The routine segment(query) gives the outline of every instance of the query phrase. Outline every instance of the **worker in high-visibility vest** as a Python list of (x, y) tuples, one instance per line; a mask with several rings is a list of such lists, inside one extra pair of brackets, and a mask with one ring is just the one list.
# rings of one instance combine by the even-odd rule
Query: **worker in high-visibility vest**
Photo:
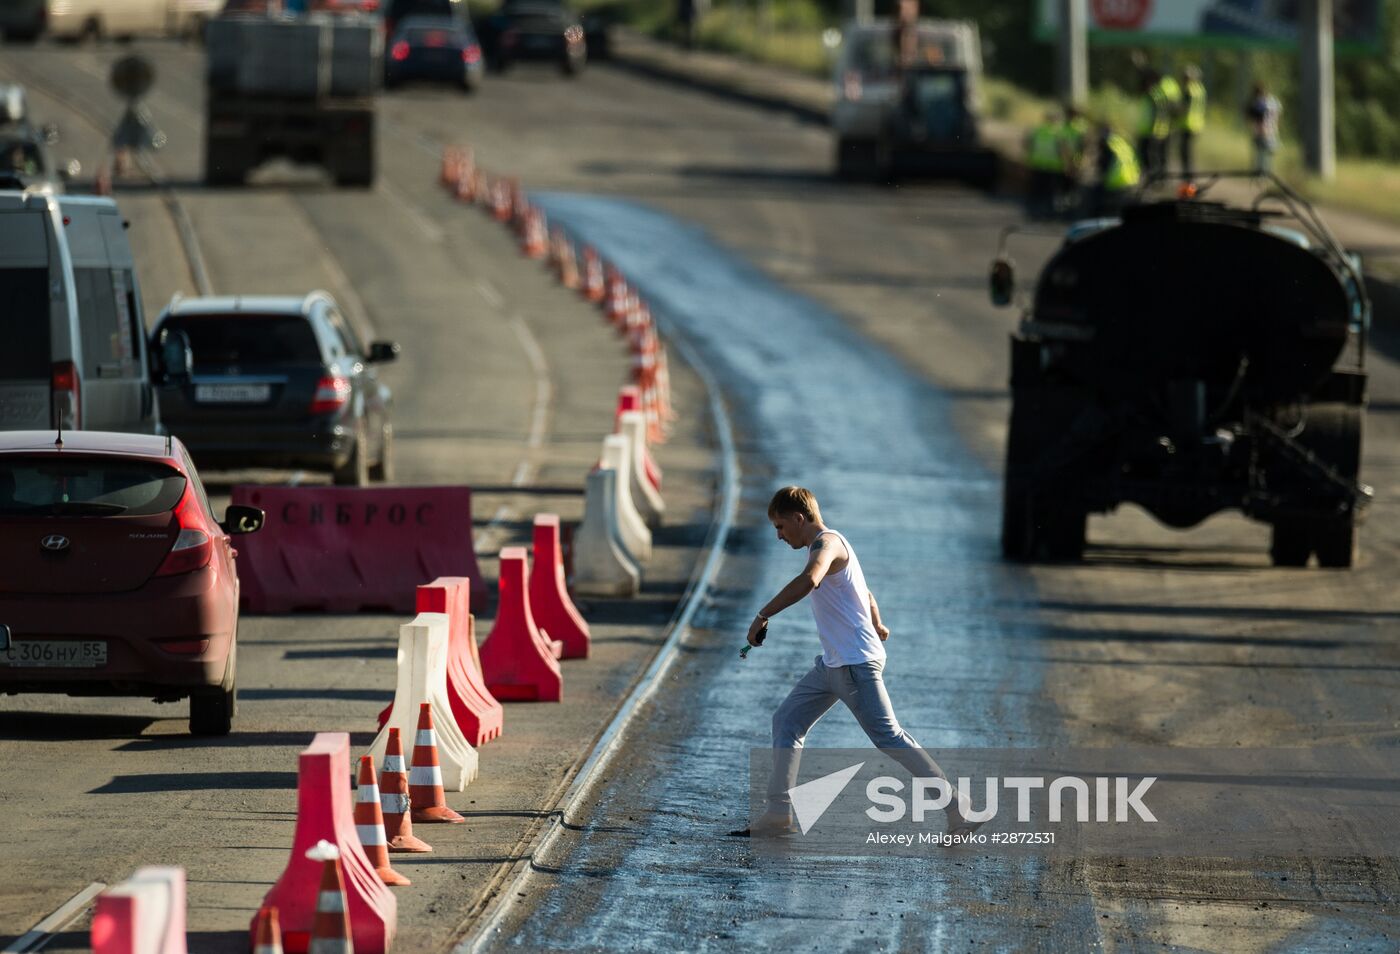
[(1093, 131), (1090, 123), (1077, 107), (1071, 105), (1066, 108), (1064, 120), (1059, 129), (1060, 143), (1064, 166), (1058, 190), (1057, 203), (1062, 212), (1076, 212), (1080, 203), (1080, 190), (1088, 149)]
[[(1148, 69), (1143, 71), (1141, 81), (1140, 117), (1137, 132), (1137, 149), (1144, 171), (1149, 177), (1165, 172), (1168, 144), (1174, 121), (1176, 106), (1180, 98), (1180, 88), (1173, 78), (1169, 85), (1164, 85), (1162, 75), (1154, 70)], [(1173, 90), (1176, 94), (1175, 102), (1171, 97)]]
[(1154, 160), (1159, 173), (1166, 173), (1169, 165), (1170, 141), (1177, 132), (1178, 120), (1182, 112), (1183, 100), (1182, 88), (1175, 77), (1169, 73), (1161, 73), (1157, 83), (1160, 101), (1164, 104), (1166, 124), (1166, 134), (1157, 140), (1158, 155)]
[(1201, 79), (1200, 69), (1194, 64), (1188, 64), (1182, 71), (1183, 104), (1178, 117), (1178, 128), (1177, 132), (1180, 160), (1183, 174), (1189, 178), (1195, 175), (1194, 154), (1196, 137), (1204, 130), (1206, 121), (1207, 91)]
[(1105, 122), (1098, 127), (1097, 160), (1097, 176), (1093, 195), (1094, 214), (1102, 216), (1113, 215), (1119, 212), (1128, 193), (1142, 184), (1142, 170), (1132, 144)]
[(1028, 213), (1033, 217), (1043, 217), (1052, 214), (1055, 208), (1057, 191), (1065, 170), (1064, 154), (1062, 148), (1060, 115), (1051, 110), (1027, 135), (1025, 143), (1026, 164), (1030, 174), (1028, 194)]

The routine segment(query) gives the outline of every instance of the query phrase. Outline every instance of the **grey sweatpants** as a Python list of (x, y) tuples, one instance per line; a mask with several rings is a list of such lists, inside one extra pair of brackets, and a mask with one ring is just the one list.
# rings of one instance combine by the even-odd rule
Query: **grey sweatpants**
[(901, 764), (916, 778), (948, 778), (939, 766), (898, 723), (883, 683), (883, 662), (872, 662), (828, 668), (818, 655), (813, 669), (797, 683), (774, 714), (772, 721), (774, 762), (767, 793), (768, 812), (787, 813), (791, 807), (790, 789), (796, 785), (801, 752), (807, 732), (838, 701), (843, 702), (876, 747)]

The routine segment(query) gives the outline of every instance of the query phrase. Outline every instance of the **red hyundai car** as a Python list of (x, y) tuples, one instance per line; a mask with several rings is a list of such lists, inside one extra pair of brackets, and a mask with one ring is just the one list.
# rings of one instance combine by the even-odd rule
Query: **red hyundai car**
[(260, 529), (264, 513), (254, 507), (230, 506), (222, 523), (215, 518), (188, 453), (178, 439), (125, 433), (0, 431), (0, 693), (64, 693), (77, 696), (148, 696), (161, 703), (190, 698), (190, 731), (198, 736), (228, 734), (236, 709), (236, 641), (239, 594), (231, 536)]

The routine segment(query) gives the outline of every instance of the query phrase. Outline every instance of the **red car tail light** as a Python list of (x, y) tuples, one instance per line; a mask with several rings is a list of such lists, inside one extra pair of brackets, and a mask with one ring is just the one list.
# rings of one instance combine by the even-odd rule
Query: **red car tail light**
[(192, 488), (187, 487), (181, 500), (174, 511), (179, 528), (177, 539), (161, 565), (155, 573), (156, 577), (182, 574), (203, 568), (209, 563), (213, 550), (212, 541), (197, 511)]
[(183, 637), (160, 639), (153, 640), (163, 651), (174, 654), (189, 655), (201, 654), (207, 651), (210, 643), (210, 639), (191, 639)]
[(81, 427), (80, 400), (81, 385), (77, 369), (73, 362), (57, 362), (52, 366), (51, 385), (51, 425), (55, 428), (77, 429)]
[(470, 64), (474, 64), (481, 60), (481, 50), (478, 44), (472, 44), (465, 47), (462, 51), (462, 58), (465, 63)]
[(410, 45), (407, 41), (401, 40), (393, 44), (390, 55), (394, 61), (401, 62), (405, 60), (409, 57), (411, 50)]
[(339, 410), (347, 404), (351, 395), (351, 386), (349, 380), (342, 376), (323, 376), (318, 382), (314, 397), (310, 405), (310, 413), (315, 414), (331, 413)]

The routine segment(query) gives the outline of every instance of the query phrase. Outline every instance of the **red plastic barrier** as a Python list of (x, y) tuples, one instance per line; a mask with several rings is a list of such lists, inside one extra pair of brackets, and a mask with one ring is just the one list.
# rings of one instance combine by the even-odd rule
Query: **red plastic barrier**
[(559, 516), (554, 514), (537, 514), (533, 526), (533, 562), (529, 582), (529, 600), (531, 612), (538, 626), (563, 644), (562, 658), (587, 658), (590, 644), (589, 627), (578, 612), (567, 590), (561, 549)]
[[(624, 412), (633, 410), (644, 411), (640, 389), (635, 385), (627, 385), (620, 388), (615, 414), (613, 433), (621, 433), (621, 416)], [(642, 451), (644, 471), (648, 480), (657, 491), (661, 490), (662, 471), (656, 463), (648, 447), (643, 444)]]
[(233, 488), (232, 503), (262, 507), (267, 520), (260, 532), (238, 538), (238, 567), (243, 608), (254, 613), (284, 613), (302, 610), (343, 613), (374, 609), (406, 614), (414, 611), (414, 587), (439, 576), (469, 576), (478, 598), (484, 599), (490, 594), (481, 578), (474, 550), (470, 487), (347, 488), (240, 485)]
[[(472, 746), (477, 747), (501, 734), (503, 726), (503, 706), (489, 691), (483, 677), (475, 639), (473, 619), (469, 611), (470, 599), (469, 580), (461, 577), (440, 577), (431, 583), (418, 586), (416, 612), (444, 613), (449, 616), (449, 644), (447, 668), (447, 690), (453, 716), (463, 735)], [(389, 720), (393, 702), (378, 715), (380, 729)]]
[(562, 675), (551, 646), (540, 633), (532, 616), (526, 576), (527, 553), (523, 547), (507, 547), (500, 551), (499, 597), (497, 615), (491, 632), (480, 652), (487, 687), (496, 698), (507, 701), (560, 701), (562, 694)]
[[(323, 839), (338, 847), (343, 868), (348, 911), (352, 929), (354, 949), (359, 954), (386, 954), (396, 934), (397, 901), (381, 881), (361, 847), (352, 814), (350, 781), (349, 740), (348, 733), (318, 733), (299, 757), (296, 828), (291, 853), (285, 870), (261, 904), (278, 908), (286, 954), (306, 954), (316, 913), (316, 906), (323, 864), (308, 858), (305, 853)], [(256, 942), (257, 916), (250, 923), (250, 940)]]
[(102, 892), (97, 898), (90, 933), (90, 943), (94, 954), (186, 954), (186, 879), (184, 869), (179, 867), (150, 866), (138, 869), (132, 877)]

